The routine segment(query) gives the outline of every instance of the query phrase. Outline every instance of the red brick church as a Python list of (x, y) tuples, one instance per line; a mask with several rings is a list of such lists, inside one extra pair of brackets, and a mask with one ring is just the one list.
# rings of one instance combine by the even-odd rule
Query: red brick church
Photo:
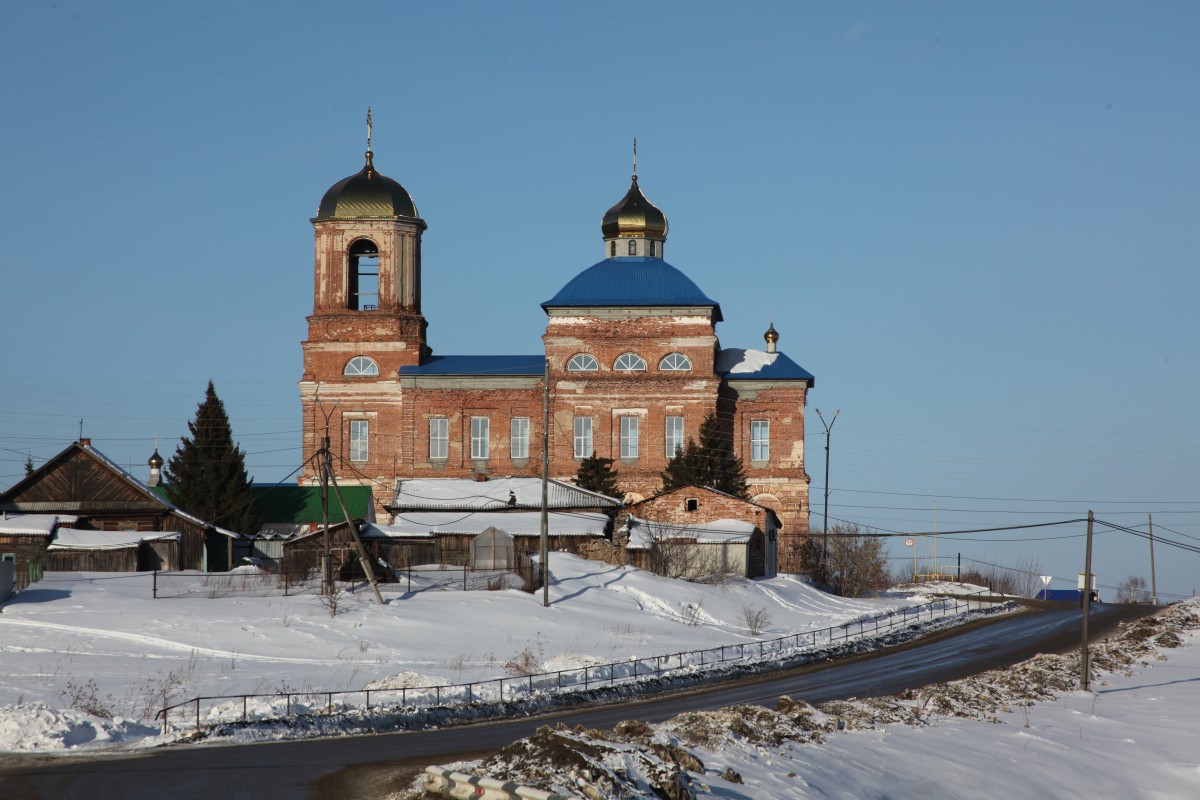
[[(703, 418), (714, 409), (729, 428), (736, 451), (744, 461), (751, 499), (775, 511), (780, 520), (779, 571), (799, 571), (797, 548), (808, 532), (808, 480), (804, 460), (804, 414), (813, 375), (775, 348), (779, 337), (772, 325), (765, 334), (765, 350), (722, 348), (716, 333), (722, 308), (683, 273), (664, 260), (668, 228), (667, 217), (644, 197), (635, 174), (627, 194), (602, 217), (603, 259), (581, 271), (541, 306), (547, 318), (543, 352), (527, 355), (437, 355), (428, 344), (421, 306), (421, 239), (426, 226), (404, 186), (376, 171), (369, 147), (363, 170), (334, 184), (325, 194), (312, 221), (315, 231), (315, 290), (300, 386), (305, 463), (321, 446), (328, 414), (335, 473), (340, 483), (373, 486), (379, 519), (385, 521), (399, 479), (540, 474), (544, 375), (549, 372), (549, 474), (565, 481), (575, 477), (579, 460), (594, 453), (612, 458), (627, 500), (638, 501), (655, 493), (668, 458), (696, 434)], [(315, 482), (318, 474), (310, 464), (300, 482)]]

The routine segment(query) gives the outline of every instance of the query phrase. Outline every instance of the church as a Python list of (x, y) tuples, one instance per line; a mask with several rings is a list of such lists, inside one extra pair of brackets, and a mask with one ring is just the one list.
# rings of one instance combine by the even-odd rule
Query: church
[(375, 168), (369, 135), (364, 168), (326, 190), (315, 216), (314, 302), (303, 347), (303, 373), (300, 383), (305, 467), (299, 482), (316, 484), (319, 473), (313, 458), (328, 434), (338, 484), (372, 486), (378, 519), (390, 523), (404, 479), (540, 476), (545, 395), (549, 405), (549, 476), (572, 480), (582, 459), (594, 454), (612, 459), (627, 503), (649, 498), (661, 487), (661, 471), (710, 413), (717, 413), (744, 464), (751, 501), (773, 510), (783, 525), (778, 538), (778, 567), (783, 573), (800, 571), (799, 548), (808, 532), (808, 478), (804, 458), (805, 402), (815, 377), (776, 348), (780, 336), (770, 324), (761, 349), (723, 348), (715, 331), (723, 316), (720, 305), (665, 258), (668, 218), (643, 195), (635, 167), (628, 193), (602, 216), (602, 259), (579, 272), (540, 306), (547, 319), (542, 351), (527, 355), (440, 355), (428, 344), (421, 302), (422, 236), (427, 227), (407, 189)]

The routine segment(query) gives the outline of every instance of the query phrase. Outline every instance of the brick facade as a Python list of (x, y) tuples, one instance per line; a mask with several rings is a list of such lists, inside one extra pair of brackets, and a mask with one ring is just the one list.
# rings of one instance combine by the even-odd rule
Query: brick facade
[[(399, 478), (464, 477), (475, 475), (540, 475), (543, 408), (542, 374), (423, 374), (400, 369), (427, 363), (426, 322), (420, 311), (420, 238), (426, 225), (418, 219), (315, 219), (314, 312), (308, 317), (309, 337), (303, 344), (304, 374), (300, 383), (305, 465), (300, 482), (313, 482), (318, 472), (307, 460), (319, 450), (327, 425), (338, 482), (373, 486), (380, 521), (390, 519), (384, 508)], [(804, 466), (804, 413), (809, 380), (731, 379), (716, 370), (718, 308), (714, 306), (640, 307), (631, 304), (589, 308), (549, 307), (543, 344), (550, 375), (549, 475), (569, 481), (576, 475), (575, 418), (591, 420), (591, 451), (614, 459), (620, 485), (632, 502), (655, 494), (666, 462), (666, 419), (682, 417), (684, 437), (695, 437), (703, 418), (714, 410), (731, 429), (735, 450), (743, 459), (753, 501), (775, 511), (781, 522), (779, 571), (798, 571), (797, 549), (808, 529), (808, 478)], [(378, 308), (356, 309), (353, 297), (353, 247), (367, 239), (378, 249)], [(769, 456), (761, 462), (751, 458), (751, 422), (769, 422)], [(487, 419), (487, 458), (472, 458), (472, 418)], [(621, 418), (637, 428), (637, 456), (621, 457)], [(528, 420), (527, 455), (512, 453), (513, 419)], [(345, 375), (348, 363), (357, 355), (371, 358), (379, 370), (377, 375)], [(630, 372), (613, 369), (619, 355), (632, 352), (643, 358), (646, 368)], [(597, 359), (596, 371), (570, 372), (566, 365), (581, 352)], [(686, 356), (690, 370), (661, 370), (660, 361), (670, 353)], [(445, 452), (431, 455), (431, 420), (445, 435)], [(351, 445), (352, 431), (366, 436)]]

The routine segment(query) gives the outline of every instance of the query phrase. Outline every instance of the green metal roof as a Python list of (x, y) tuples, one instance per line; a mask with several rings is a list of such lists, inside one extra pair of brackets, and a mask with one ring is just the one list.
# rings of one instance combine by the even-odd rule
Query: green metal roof
[[(255, 497), (258, 514), (264, 523), (322, 523), (321, 490), (319, 486), (307, 486), (254, 484), (251, 489)], [(339, 486), (340, 493), (347, 506), (347, 510), (352, 519), (366, 519), (372, 504), (372, 492), (369, 486)], [(335, 523), (342, 521), (336, 495), (330, 488), (330, 520)]]
[[(259, 517), (264, 523), (323, 523), (320, 486), (308, 486), (261, 484), (255, 484), (251, 487)], [(350, 516), (354, 519), (367, 519), (372, 500), (371, 488), (364, 486), (339, 486), (342, 497), (347, 505)], [(330, 516), (332, 524), (343, 521), (336, 498), (331, 487), (330, 494)], [(150, 488), (154, 493), (167, 499), (166, 486), (160, 485)]]

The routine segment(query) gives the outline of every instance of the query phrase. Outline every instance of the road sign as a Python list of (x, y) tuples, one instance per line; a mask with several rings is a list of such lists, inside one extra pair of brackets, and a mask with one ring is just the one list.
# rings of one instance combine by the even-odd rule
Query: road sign
[(1043, 585), (1048, 587), (1049, 584), (1052, 580), (1053, 576), (1045, 575), (1040, 576)]
[(913, 547), (915, 543), (914, 539), (908, 536), (904, 541), (905, 546), (909, 547)]

